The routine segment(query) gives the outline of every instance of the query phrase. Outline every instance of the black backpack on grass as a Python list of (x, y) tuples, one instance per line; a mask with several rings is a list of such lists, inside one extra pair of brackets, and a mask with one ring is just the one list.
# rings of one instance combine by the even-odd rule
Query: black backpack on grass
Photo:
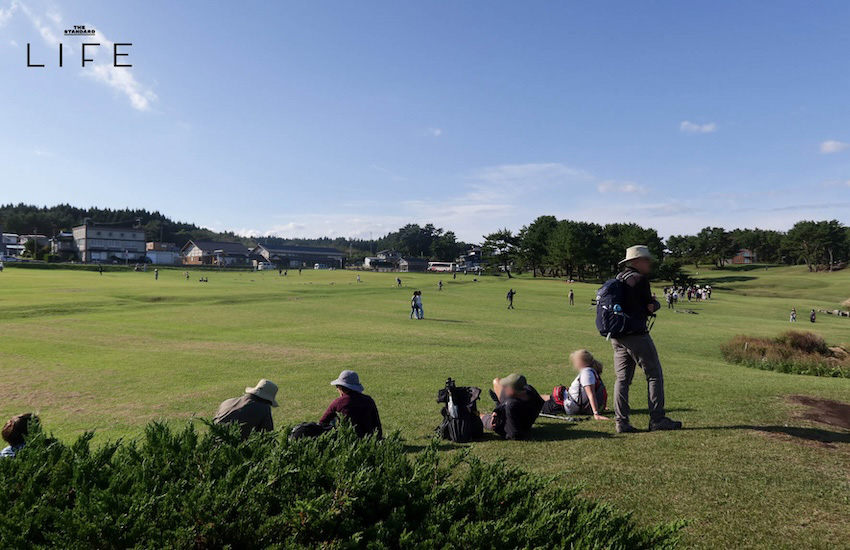
[(450, 377), (446, 383), (446, 387), (438, 392), (437, 403), (445, 403), (442, 410), (443, 420), (437, 430), (441, 437), (459, 443), (466, 443), (480, 438), (483, 434), (483, 425), (478, 412), (476, 403), (480, 397), (481, 391), (478, 387), (458, 387)]

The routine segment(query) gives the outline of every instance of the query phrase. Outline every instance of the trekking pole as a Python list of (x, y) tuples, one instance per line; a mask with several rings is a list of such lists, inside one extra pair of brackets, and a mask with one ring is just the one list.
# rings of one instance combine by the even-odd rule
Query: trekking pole
[(541, 417), (559, 420), (569, 423), (577, 423), (583, 420), (575, 417), (556, 415), (549, 414), (545, 413), (542, 413), (538, 415)]

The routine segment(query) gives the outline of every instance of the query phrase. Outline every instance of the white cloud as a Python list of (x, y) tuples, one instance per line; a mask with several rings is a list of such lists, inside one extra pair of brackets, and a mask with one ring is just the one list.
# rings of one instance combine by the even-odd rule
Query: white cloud
[(630, 181), (624, 181), (607, 180), (600, 182), (597, 186), (597, 190), (601, 193), (626, 193), (643, 194), (647, 192), (646, 187)]
[(713, 122), (704, 124), (700, 124), (685, 120), (680, 123), (680, 131), (686, 133), (691, 133), (702, 134), (715, 132), (717, 128), (717, 124)]
[[(91, 54), (96, 62), (83, 70), (83, 74), (95, 81), (103, 84), (128, 98), (132, 107), (140, 111), (149, 111), (152, 103), (158, 99), (155, 93), (149, 88), (136, 80), (130, 68), (115, 67), (106, 58), (106, 52), (112, 52), (113, 44), (98, 30), (98, 37), (84, 37), (83, 42), (99, 42), (101, 47), (87, 49), (87, 55)], [(15, 0), (7, 11), (0, 10), (0, 24), (11, 15), (11, 12), (18, 8), (27, 16), (38, 31), (44, 41), (50, 46), (56, 46), (60, 41), (59, 37), (64, 26), (59, 12), (51, 11), (43, 17), (29, 9), (26, 5)], [(74, 49), (68, 47), (69, 52)]]
[(429, 128), (428, 127), (427, 132), (428, 135), (436, 138), (441, 136), (443, 134), (443, 130), (440, 128)]
[(825, 140), (820, 145), (820, 152), (823, 154), (828, 154), (841, 152), (850, 149), (850, 143), (847, 143), (835, 140)]
[(0, 8), (0, 26), (3, 26), (12, 16), (18, 7), (18, 3), (14, 0), (9, 7), (5, 9)]

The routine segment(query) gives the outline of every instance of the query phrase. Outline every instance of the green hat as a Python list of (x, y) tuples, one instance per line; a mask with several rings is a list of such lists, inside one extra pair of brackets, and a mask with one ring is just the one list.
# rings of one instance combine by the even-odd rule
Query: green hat
[(521, 374), (517, 373), (513, 373), (505, 377), (500, 380), (500, 384), (503, 386), (510, 387), (517, 391), (521, 391), (524, 390), (527, 384), (526, 378)]

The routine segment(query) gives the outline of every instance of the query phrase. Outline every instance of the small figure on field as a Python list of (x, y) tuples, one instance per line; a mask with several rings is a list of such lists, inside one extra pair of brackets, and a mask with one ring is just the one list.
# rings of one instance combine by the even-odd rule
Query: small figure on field
[(648, 278), (655, 260), (646, 246), (636, 245), (626, 250), (626, 256), (619, 264), (625, 267), (616, 277), (625, 285), (624, 303), (620, 304), (625, 318), (629, 320), (629, 328), (622, 334), (610, 338), (614, 353), (614, 363), (616, 376), (615, 397), (616, 428), (620, 434), (638, 431), (629, 423), (629, 389), (638, 365), (644, 372), (648, 387), (648, 401), (650, 416), (649, 430), (679, 430), (683, 423), (666, 418), (663, 373), (657, 350), (647, 328), (647, 321), (661, 306), (653, 297)]
[(0, 451), (0, 458), (14, 458), (19, 451), (25, 446), (25, 437), (28, 433), (29, 422), (33, 419), (32, 412), (13, 416), (2, 428), (2, 437), (9, 445)]
[(810, 321), (811, 323), (815, 323), (816, 321), (816, 313), (815, 309), (812, 309), (810, 315)]
[(574, 298), (575, 298), (573, 289), (570, 289), (569, 294), (569, 305), (573, 306), (575, 303)]
[(361, 283), (362, 282), (361, 280), (361, 276), (358, 274), (356, 279), (357, 283)]
[(410, 318), (423, 319), (424, 317), (424, 312), (422, 302), (421, 291), (415, 290), (411, 299), (411, 311)]
[(156, 268), (154, 272), (155, 274), (155, 280), (158, 280), (159, 272), (158, 268)]
[(668, 309), (673, 309), (673, 296), (672, 292), (666, 294), (666, 301)]
[(607, 402), (607, 392), (601, 378), (603, 366), (588, 350), (577, 350), (570, 354), (571, 364), (578, 374), (569, 387), (561, 386), (555, 387), (551, 395), (543, 396), (544, 402), (542, 412), (546, 414), (590, 415), (599, 420), (609, 420), (603, 415)]
[(795, 308), (792, 308), (790, 314), (790, 321), (791, 323), (795, 323), (797, 320), (797, 313)]
[(344, 370), (330, 385), (335, 386), (339, 395), (329, 406), (318, 423), (325, 425), (330, 424), (340, 416), (348, 419), (359, 437), (363, 437), (374, 434), (378, 439), (382, 438), (382, 428), (377, 406), (371, 397), (363, 393), (364, 389), (360, 382), (358, 374), (351, 370)]
[(544, 402), (534, 387), (528, 384), (524, 375), (514, 373), (502, 378), (494, 378), (491, 396), (497, 403), (493, 412), (480, 415), (484, 428), (493, 431), (501, 437), (510, 440), (516, 440), (527, 439), (530, 435), (531, 429), (543, 406)]
[(279, 406), (275, 398), (279, 388), (274, 383), (262, 378), (254, 388), (246, 388), (243, 396), (226, 400), (219, 407), (213, 419), (214, 423), (219, 424), (239, 423), (241, 427), (242, 438), (246, 439), (252, 431), (270, 431), (274, 430), (271, 408)]
[(438, 291), (442, 291), (443, 285), (443, 283), (441, 279), (438, 283)]
[(99, 273), (102, 277), (103, 272), (103, 268), (101, 264), (98, 265), (99, 271)]
[(397, 287), (401, 287), (402, 285), (402, 281), (400, 277), (397, 277), (396, 280)]
[(506, 298), (509, 302), (507, 310), (508, 309), (515, 309), (513, 303), (514, 297), (516, 293), (512, 288), (507, 292)]

